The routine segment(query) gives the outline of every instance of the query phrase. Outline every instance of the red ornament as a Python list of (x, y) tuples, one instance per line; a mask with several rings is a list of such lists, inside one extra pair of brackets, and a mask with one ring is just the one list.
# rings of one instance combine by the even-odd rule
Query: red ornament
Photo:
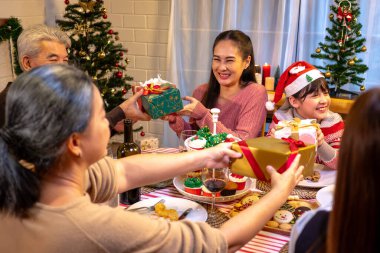
[(123, 56), (124, 55), (122, 51), (118, 53), (120, 54), (118, 55)]
[(107, 14), (104, 14), (103, 17), (105, 19), (107, 19), (108, 15), (107, 17)]
[(116, 74), (117, 79), (118, 78), (122, 78), (122, 72), (118, 71)]
[(67, 5), (70, 3), (69, 0), (65, 0), (64, 3)]
[(119, 63), (115, 63), (115, 67), (119, 67)]
[(108, 32), (108, 34), (111, 34), (109, 35), (113, 34), (113, 30), (111, 28)]
[(141, 131), (140, 136), (143, 136), (141, 137), (145, 136), (145, 132), (143, 131)]

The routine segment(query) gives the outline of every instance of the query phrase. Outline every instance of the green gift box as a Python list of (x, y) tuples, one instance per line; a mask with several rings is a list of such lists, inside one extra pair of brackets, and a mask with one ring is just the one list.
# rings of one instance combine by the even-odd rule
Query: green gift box
[(306, 145), (302, 146), (303, 142), (296, 141), (289, 138), (287, 143), (285, 140), (268, 137), (258, 137), (260, 138), (249, 139), (238, 142), (232, 143), (232, 149), (244, 155), (241, 158), (233, 159), (230, 168), (231, 172), (241, 175), (259, 179), (267, 182), (270, 178), (266, 168), (267, 165), (271, 165), (280, 173), (284, 172), (298, 153), (301, 154), (300, 165), (304, 165), (303, 176), (310, 176), (313, 174), (315, 158), (316, 154), (315, 149), (315, 145)]
[(152, 119), (156, 119), (161, 117), (178, 111), (183, 109), (183, 103), (180, 95), (180, 91), (171, 84), (167, 83), (160, 86), (159, 92), (157, 92), (153, 89), (152, 93), (141, 96), (142, 105), (145, 110), (152, 118)]

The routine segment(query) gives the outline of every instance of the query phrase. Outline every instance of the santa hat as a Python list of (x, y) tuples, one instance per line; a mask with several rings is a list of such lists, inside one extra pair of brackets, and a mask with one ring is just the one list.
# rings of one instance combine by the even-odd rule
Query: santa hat
[[(270, 111), (274, 110), (274, 106), (277, 102), (281, 100), (283, 93), (285, 92), (286, 97), (293, 95), (302, 89), (315, 80), (319, 78), (324, 77), (319, 70), (318, 70), (312, 65), (304, 61), (300, 61), (294, 63), (288, 67), (280, 77), (275, 91), (275, 95), (273, 101), (266, 102), (266, 110)], [(289, 107), (287, 100), (281, 108)]]

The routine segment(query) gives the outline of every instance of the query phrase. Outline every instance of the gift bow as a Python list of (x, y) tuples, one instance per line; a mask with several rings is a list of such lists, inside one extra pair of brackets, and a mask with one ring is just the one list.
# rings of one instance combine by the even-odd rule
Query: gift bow
[[(266, 181), (266, 178), (259, 165), (249, 148), (248, 145), (245, 140), (238, 142), (243, 154), (246, 158), (258, 180), (261, 180)], [(288, 169), (291, 164), (294, 160), (298, 152), (299, 147), (305, 147), (305, 146), (304, 142), (290, 138), (283, 138), (281, 139), (289, 143), (289, 148), (291, 152), (287, 160), (277, 171), (277, 172), (281, 174)]]
[(144, 85), (144, 89), (143, 94), (144, 96), (152, 94), (160, 94), (164, 92), (166, 90), (171, 88), (171, 85), (167, 85), (161, 86), (159, 85), (149, 84), (145, 86)]
[(338, 13), (337, 18), (342, 21), (344, 19), (345, 19), (348, 21), (346, 22), (350, 22), (352, 18), (352, 13), (348, 10), (344, 9), (343, 11), (341, 7), (338, 8)]
[(276, 126), (275, 130), (279, 130), (284, 128), (287, 127), (291, 127), (291, 130), (294, 131), (298, 131), (299, 128), (304, 128), (312, 126), (316, 128), (317, 130), (320, 127), (318, 123), (314, 122), (314, 119), (311, 123), (307, 124), (301, 123), (303, 122), (299, 119), (295, 118), (294, 120), (286, 121), (287, 122), (282, 122), (283, 125), (282, 126), (276, 125)]

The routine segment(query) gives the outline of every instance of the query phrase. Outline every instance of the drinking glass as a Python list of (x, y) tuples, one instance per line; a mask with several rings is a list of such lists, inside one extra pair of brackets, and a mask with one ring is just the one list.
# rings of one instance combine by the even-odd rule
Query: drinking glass
[(204, 185), (212, 194), (212, 201), (211, 210), (209, 214), (210, 218), (214, 217), (216, 215), (217, 211), (214, 207), (215, 203), (215, 194), (221, 191), (225, 188), (227, 180), (228, 180), (228, 168), (204, 168), (202, 172), (202, 180)]
[(186, 146), (185, 145), (185, 140), (190, 137), (196, 135), (197, 131), (198, 130), (184, 130), (180, 133), (179, 138), (179, 152), (186, 152), (187, 150)]

